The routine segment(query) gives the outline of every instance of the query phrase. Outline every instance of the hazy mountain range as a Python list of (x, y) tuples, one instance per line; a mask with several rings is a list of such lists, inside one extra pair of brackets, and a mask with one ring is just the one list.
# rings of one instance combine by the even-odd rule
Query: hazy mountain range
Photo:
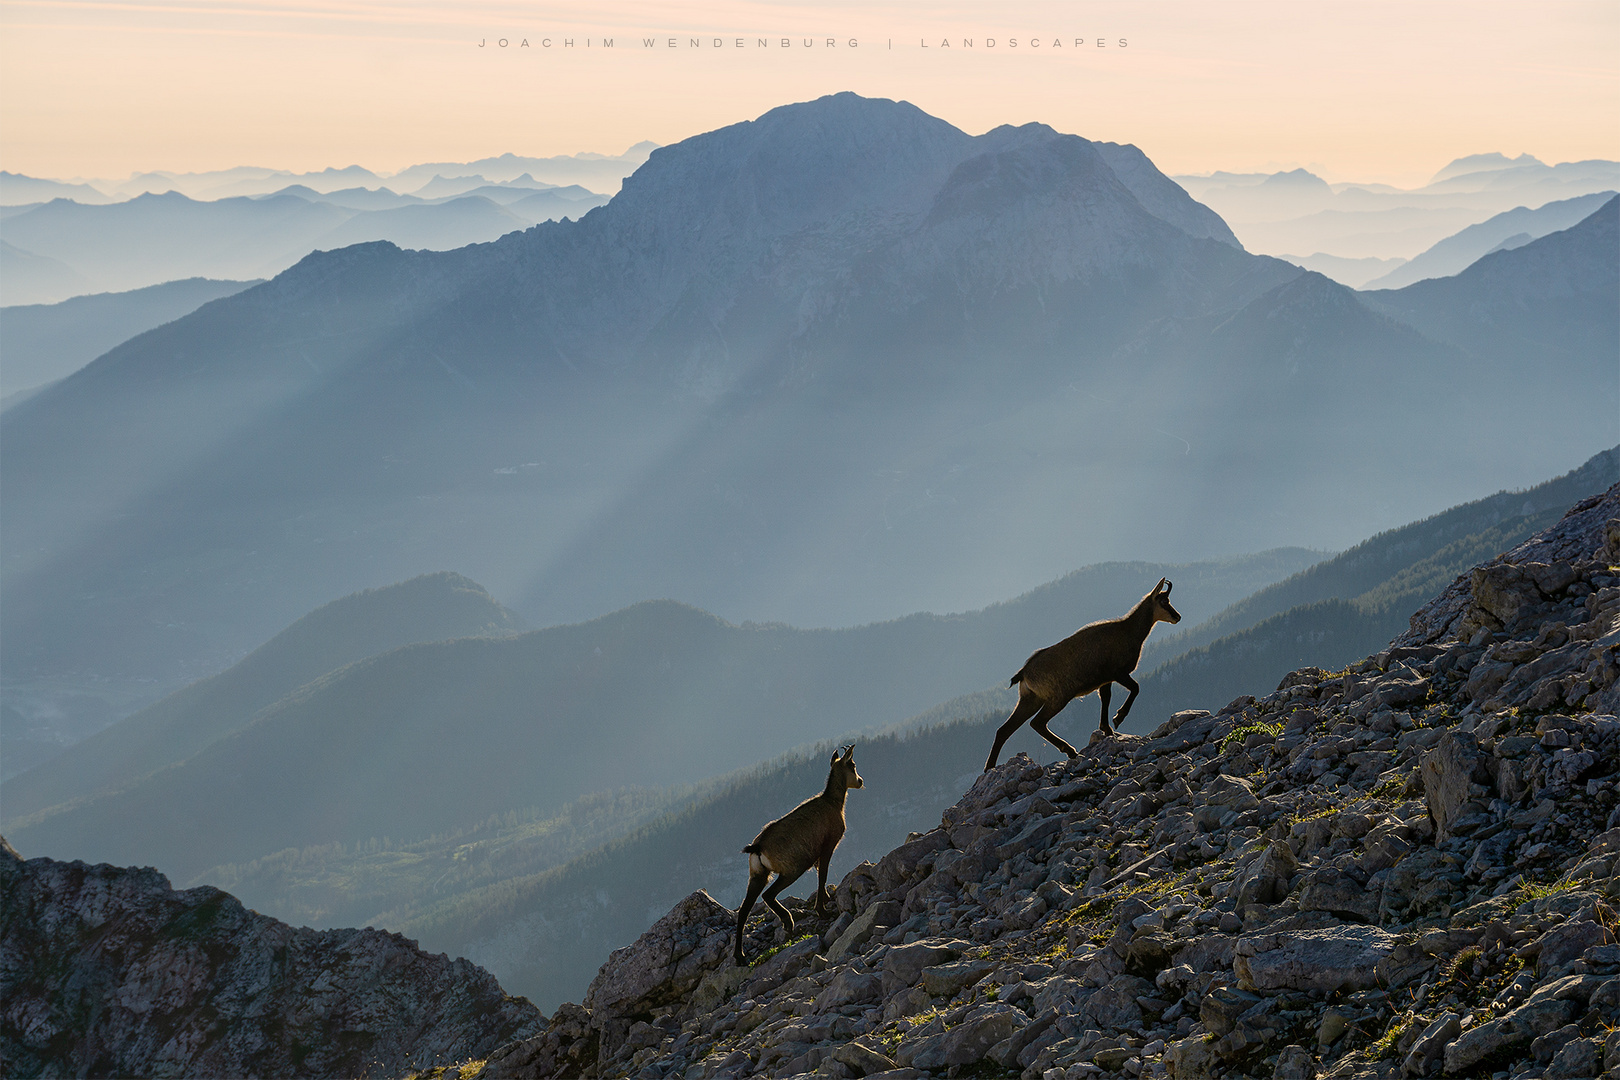
[[(375, 836), (418, 837), (469, 826), (516, 807), (552, 813), (575, 799), (624, 787), (665, 787), (702, 780), (759, 762), (799, 744), (898, 723), (944, 700), (1004, 683), (1028, 654), (1087, 621), (1123, 613), (1162, 575), (1176, 579), (1191, 617), (1208, 616), (1313, 561), (1311, 552), (1288, 550), (1188, 566), (1108, 564), (1076, 572), (1012, 601), (963, 616), (922, 615), (846, 630), (805, 630), (779, 625), (731, 625), (701, 610), (667, 601), (641, 603), (587, 623), (509, 635), (518, 622), (476, 585), (455, 575), (437, 575), (337, 601), (296, 622), (230, 670), (192, 685), (0, 787), (5, 835), (36, 850), (75, 851), (95, 861), (152, 863), (186, 879), (218, 863), (243, 861), (289, 847), (362, 841)], [(401, 800), (398, 776), (426, 774), (436, 783)], [(221, 811), (232, 803), (255, 808), (247, 816)]]
[[(1378, 293), (1378, 310), (1328, 279), (1240, 250), (1227, 227), (1130, 147), (1093, 143), (1034, 124), (971, 137), (907, 105), (838, 94), (657, 150), (611, 203), (587, 215), (446, 253), (407, 252), (379, 243), (309, 257), (277, 278), (135, 338), (7, 414), (3, 439), (4, 614), (8, 680), (153, 678), (160, 687), (219, 670), (309, 608), (346, 592), (455, 566), (538, 625), (576, 621), (652, 597), (673, 596), (729, 618), (847, 626), (917, 610), (971, 610), (1088, 562), (1149, 556), (1174, 562), (1283, 544), (1338, 547), (1451, 502), (1548, 475), (1613, 442), (1613, 202), (1570, 229), (1488, 257), (1492, 272), (1447, 279), (1449, 292)], [(1453, 318), (1476, 307), (1503, 313), (1501, 329), (1484, 341)], [(1561, 439), (1513, 444), (1499, 432), (1548, 424)], [(1536, 395), (1502, 392), (1533, 378)]]
[(1425, 279), (1455, 275), (1479, 259), (1498, 250), (1508, 250), (1550, 233), (1572, 227), (1616, 194), (1609, 190), (1569, 199), (1554, 201), (1533, 209), (1521, 206), (1464, 229), (1389, 272), (1364, 283), (1359, 288), (1395, 289)]
[(469, 162), (418, 163), (396, 172), (374, 171), (357, 165), (300, 173), (284, 170), (249, 166), (195, 173), (157, 171), (134, 174), (124, 179), (83, 179), (60, 181), (0, 171), (0, 205), (9, 206), (67, 198), (82, 203), (117, 201), (144, 194), (174, 191), (201, 200), (270, 194), (293, 184), (325, 194), (347, 189), (387, 187), (403, 195), (424, 195), (423, 188), (438, 179), (470, 179), (479, 183), (500, 185), (524, 180), (544, 187), (577, 185), (611, 194), (625, 177), (646, 160), (657, 144), (643, 141), (619, 155), (584, 153), (538, 158), (506, 153)]
[[(305, 186), (287, 186), (270, 195), (197, 201), (177, 192), (143, 194), (124, 202), (90, 205), (61, 198), (4, 216), (0, 232), (10, 249), (0, 290), (9, 305), (47, 303), (92, 290), (123, 291), (188, 277), (255, 278), (279, 273), (315, 249), (330, 249), (383, 239), (404, 247), (443, 250), (481, 242), (549, 220), (580, 216), (607, 199), (580, 187), (545, 187), (530, 183), (500, 189), (476, 177), (463, 193), (429, 200), (360, 188), (323, 195)], [(26, 255), (67, 269), (48, 272), (22, 258)]]
[[(1454, 273), (1513, 233), (1505, 233), (1483, 248), (1476, 248), (1473, 237), (1428, 257), (1427, 252), (1460, 231), (1517, 208), (1538, 207), (1620, 188), (1620, 162), (1586, 161), (1547, 165), (1526, 154), (1512, 160), (1500, 154), (1480, 154), (1458, 159), (1439, 171), (1426, 186), (1408, 190), (1381, 184), (1329, 183), (1303, 169), (1269, 174), (1214, 173), (1207, 176), (1179, 175), (1173, 178), (1191, 194), (1220, 213), (1249, 250), (1279, 256), (1358, 288), (1389, 274), (1382, 287), (1397, 287), (1428, 276)], [(1426, 259), (1412, 274), (1396, 276), (1403, 262)], [(1544, 231), (1574, 224), (1569, 219)], [(1531, 238), (1545, 234), (1529, 228)]]
[(34, 389), (73, 373), (106, 351), (140, 333), (187, 314), (208, 301), (239, 292), (259, 281), (218, 281), (194, 277), (128, 292), (82, 296), (50, 305), (17, 305), (0, 308), (0, 403), (8, 403), (13, 394)]

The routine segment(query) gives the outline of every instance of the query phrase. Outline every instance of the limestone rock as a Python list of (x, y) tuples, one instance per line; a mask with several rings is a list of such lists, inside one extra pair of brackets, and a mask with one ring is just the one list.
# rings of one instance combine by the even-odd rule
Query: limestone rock
[(1279, 1052), (1272, 1076), (1274, 1080), (1316, 1080), (1317, 1073), (1314, 1060), (1309, 1050), (1302, 1046), (1290, 1045)]
[(1527, 1044), (1537, 1037), (1564, 1026), (1580, 1013), (1581, 1005), (1603, 980), (1590, 976), (1571, 975), (1539, 987), (1524, 1003), (1496, 1019), (1467, 1031), (1446, 1047), (1444, 1054), (1445, 1070), (1451, 1074), (1460, 1074), (1485, 1058), (1521, 1044)]
[(1603, 1071), (1603, 1045), (1601, 1040), (1594, 1038), (1575, 1038), (1567, 1042), (1552, 1058), (1544, 1074), (1546, 1080), (1572, 1080), (1596, 1076)]
[(1459, 820), (1470, 812), (1471, 786), (1484, 776), (1486, 758), (1470, 733), (1448, 731), (1422, 759), (1422, 774), (1429, 811), (1436, 828), (1436, 844), (1444, 843)]
[(1439, 1061), (1446, 1047), (1462, 1033), (1460, 1018), (1456, 1012), (1447, 1012), (1429, 1024), (1413, 1044), (1402, 1065), (1402, 1075), (1408, 1077), (1420, 1077), (1428, 1074), (1433, 1064)]
[(1343, 918), (1372, 923), (1378, 920), (1381, 897), (1379, 890), (1369, 890), (1364, 882), (1346, 871), (1329, 866), (1310, 873), (1301, 884), (1298, 895), (1298, 903), (1301, 911), (1324, 911)]
[(632, 944), (613, 952), (587, 990), (583, 1004), (589, 1011), (624, 1016), (672, 1001), (696, 988), (705, 973), (732, 949), (731, 912), (704, 891), (699, 889), (682, 900)]
[(920, 984), (929, 995), (935, 997), (952, 997), (964, 987), (972, 985), (989, 974), (995, 965), (987, 960), (962, 961), (922, 968)]
[(1538, 974), (1544, 978), (1570, 962), (1582, 957), (1590, 948), (1612, 944), (1616, 939), (1612, 931), (1597, 921), (1589, 919), (1562, 925), (1551, 930), (1536, 940)]
[(899, 901), (886, 900), (870, 903), (856, 915), (848, 926), (827, 951), (829, 961), (837, 962), (863, 946), (876, 929), (890, 927), (898, 924), (902, 914), (902, 905)]
[(884, 957), (882, 981), (886, 997), (902, 989), (918, 985), (924, 968), (948, 962), (957, 958), (968, 948), (968, 943), (927, 940), (891, 948)]
[(839, 1046), (833, 1053), (833, 1059), (853, 1069), (856, 1075), (865, 1076), (889, 1072), (897, 1068), (897, 1063), (886, 1055), (859, 1040), (855, 1040)]
[(209, 886), (178, 892), (155, 870), (22, 858), (0, 843), (0, 1036), (7, 1075), (279, 1075), (330, 1076), (389, 1073), (485, 1056), (504, 1044), (533, 1037), (546, 1027), (543, 1016), (524, 999), (507, 997), (489, 973), (465, 960), (424, 953), (400, 935), (371, 930), (294, 928), (249, 910), (228, 894)]
[(1028, 1018), (1014, 1007), (999, 1003), (992, 1003), (974, 1009), (955, 1026), (947, 1031), (920, 1039), (913, 1043), (902, 1042), (895, 1057), (899, 1063), (922, 1069), (937, 1069), (957, 1065), (968, 1065), (984, 1059), (991, 1047), (1010, 1037), (1028, 1023)]
[(822, 1013), (837, 1010), (845, 1006), (874, 1002), (882, 999), (882, 982), (880, 977), (871, 973), (865, 973), (846, 968), (838, 972), (831, 981), (814, 1000), (815, 1012)]
[(1346, 989), (1362, 989), (1376, 984), (1378, 964), (1392, 953), (1399, 939), (1375, 928), (1359, 926), (1328, 930), (1249, 935), (1238, 940), (1233, 969), (1245, 989), (1265, 991), (1285, 989), (1330, 992)]
[(1254, 860), (1237, 882), (1236, 901), (1240, 907), (1253, 903), (1274, 904), (1288, 897), (1290, 880), (1297, 871), (1298, 865), (1292, 850), (1286, 843), (1275, 842), (1258, 858)]
[(1204, 994), (1200, 1004), (1200, 1017), (1208, 1030), (1218, 1036), (1225, 1035), (1236, 1027), (1240, 1016), (1262, 1001), (1258, 995), (1233, 987), (1223, 986), (1212, 988)]
[(1204, 1080), (1215, 1075), (1215, 1071), (1223, 1065), (1214, 1048), (1213, 1042), (1202, 1035), (1195, 1035), (1170, 1044), (1165, 1050), (1164, 1059), (1168, 1075), (1176, 1080)]

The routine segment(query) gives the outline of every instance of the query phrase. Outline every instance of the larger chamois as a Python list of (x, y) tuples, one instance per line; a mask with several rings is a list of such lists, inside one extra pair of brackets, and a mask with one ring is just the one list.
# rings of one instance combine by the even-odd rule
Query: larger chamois
[[(865, 786), (854, 765), (852, 743), (833, 755), (824, 792), (804, 801), (784, 816), (768, 823), (743, 851), (750, 855), (747, 894), (738, 912), (735, 951), (736, 964), (743, 964), (743, 930), (750, 910), (763, 889), (763, 901), (778, 915), (790, 940), (794, 925), (793, 916), (775, 897), (795, 881), (814, 863), (819, 877), (814, 909), (819, 914), (825, 911), (827, 874), (831, 856), (846, 830), (844, 810), (847, 789)], [(764, 884), (773, 872), (778, 875), (767, 889)]]
[(1020, 699), (1006, 722), (998, 730), (984, 770), (992, 769), (1005, 742), (1027, 719), (1036, 732), (1072, 758), (1079, 752), (1048, 729), (1048, 723), (1071, 701), (1097, 690), (1102, 704), (1098, 732), (1112, 732), (1108, 716), (1112, 683), (1119, 683), (1130, 691), (1113, 722), (1118, 723), (1126, 717), (1141, 687), (1130, 675), (1139, 662), (1144, 642), (1157, 621), (1178, 623), (1182, 616), (1168, 603), (1172, 582), (1164, 578), (1124, 617), (1090, 623), (1059, 643), (1033, 653), (1008, 685), (1020, 685)]

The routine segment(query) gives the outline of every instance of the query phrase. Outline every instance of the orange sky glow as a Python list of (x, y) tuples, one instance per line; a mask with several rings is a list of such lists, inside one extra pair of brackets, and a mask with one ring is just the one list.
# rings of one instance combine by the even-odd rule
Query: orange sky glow
[(302, 171), (358, 163), (383, 173), (424, 161), (466, 160), (507, 152), (539, 156), (587, 151), (618, 153), (643, 138), (665, 144), (790, 103), (842, 90), (907, 100), (969, 132), (1035, 119), (1089, 138), (1136, 143), (1168, 173), (1307, 167), (1329, 179), (1419, 185), (1452, 158), (1479, 152), (1532, 153), (1546, 162), (1620, 157), (1620, 4), (1612, 2), (1381, 2), (1377, 0), (1162, 0), (1158, 2), (718, 2), (445, 3), (422, 0), (0, 0), (0, 168), (36, 176), (114, 178), (145, 170), (200, 171), (250, 163)]

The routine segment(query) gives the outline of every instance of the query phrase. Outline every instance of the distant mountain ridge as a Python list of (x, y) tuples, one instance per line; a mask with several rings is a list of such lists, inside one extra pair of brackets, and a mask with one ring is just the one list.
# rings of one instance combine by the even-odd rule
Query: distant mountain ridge
[(1403, 633), (1412, 603), (1437, 593), (1465, 569), (1517, 544), (1556, 522), (1567, 507), (1620, 481), (1620, 446), (1595, 456), (1577, 470), (1526, 491), (1501, 493), (1380, 535), (1260, 592), (1187, 633), (1154, 641), (1144, 657), (1141, 704), (1161, 715), (1205, 702), (1226, 700), (1274, 682), (1288, 672), (1307, 665), (1335, 670)]
[(1460, 158), (1442, 169), (1427, 185), (1407, 190), (1383, 184), (1327, 183), (1307, 171), (1174, 177), (1189, 193), (1221, 214), (1250, 250), (1287, 257), (1333, 276), (1352, 287), (1365, 287), (1376, 274), (1364, 272), (1372, 260), (1416, 260), (1432, 247), (1439, 250), (1410, 274), (1394, 269), (1384, 287), (1401, 287), (1422, 277), (1456, 273), (1490, 246), (1473, 248), (1471, 236), (1460, 245), (1472, 254), (1459, 262), (1450, 239), (1518, 207), (1541, 207), (1620, 188), (1620, 162), (1595, 160), (1546, 165), (1527, 154), (1513, 160), (1497, 153)]
[(205, 302), (241, 291), (259, 281), (218, 281), (196, 278), (170, 282), (129, 293), (83, 296), (51, 305), (9, 305), (0, 309), (0, 396), (31, 389), (73, 373), (106, 351), (140, 333), (191, 312)]
[[(671, 601), (647, 602), (586, 623), (505, 636), (435, 640), (421, 636), (449, 623), (461, 634), (507, 631), (511, 622), (481, 588), (454, 575), (439, 575), (335, 602), (303, 618), (228, 672), (194, 684), (1, 786), (6, 835), (34, 850), (104, 861), (152, 863), (185, 880), (216, 864), (251, 860), (283, 849), (388, 836), (413, 839), (474, 824), (517, 807), (552, 811), (581, 796), (623, 788), (677, 786), (746, 766), (808, 741), (898, 722), (953, 694), (1000, 682), (1034, 648), (1082, 623), (1127, 609), (1160, 576), (1173, 573), (1192, 593), (1189, 610), (1210, 611), (1221, 594), (1234, 600), (1312, 560), (1308, 552), (1286, 551), (1191, 566), (1148, 564), (1093, 566), (1010, 602), (964, 616), (926, 616), (840, 631), (734, 624)], [(439, 779), (424, 789), (401, 788), (396, 777), (425, 769)], [(193, 823), (171, 833), (158, 821)], [(226, 811), (236, 804), (256, 807), (249, 815)]]
[(1399, 288), (1423, 279), (1456, 275), (1479, 258), (1505, 246), (1514, 247), (1539, 237), (1577, 224), (1614, 196), (1614, 192), (1601, 192), (1570, 199), (1550, 202), (1533, 210), (1523, 206), (1497, 215), (1482, 223), (1466, 228), (1389, 272), (1373, 278), (1356, 287), (1364, 289), (1388, 289)]
[[(1455, 342), (1482, 358), (1515, 360), (1534, 348), (1567, 356), (1600, 356), (1620, 339), (1620, 309), (1613, 301), (1620, 288), (1620, 271), (1613, 254), (1620, 246), (1620, 196), (1612, 196), (1574, 225), (1515, 248), (1486, 255), (1455, 276), (1422, 280), (1400, 290), (1374, 290), (1363, 294), (1369, 306), (1395, 316), (1435, 338)], [(1593, 367), (1593, 385), (1600, 385), (1602, 367)]]
[(91, 738), (68, 748), (62, 755), (0, 785), (0, 808), (8, 821), (60, 803), (130, 783), (162, 767), (176, 763), (249, 724), (258, 712), (312, 681), (350, 663), (415, 642), (477, 636), (500, 637), (524, 630), (523, 621), (500, 605), (477, 584), (455, 573), (439, 573), (341, 598), (311, 612), (220, 675), (198, 681)]
[(492, 183), (506, 183), (528, 174), (534, 183), (580, 184), (598, 191), (613, 192), (622, 178), (643, 162), (657, 144), (645, 140), (616, 155), (589, 152), (537, 158), (508, 153), (467, 162), (420, 163), (395, 172), (378, 172), (356, 165), (298, 173), (290, 170), (248, 166), (193, 173), (158, 171), (132, 175), (121, 180), (99, 179), (89, 183), (71, 183), (0, 171), (0, 205), (14, 205), (65, 197), (88, 203), (135, 197), (143, 193), (177, 191), (195, 199), (216, 199), (237, 196), (261, 196), (295, 183), (322, 193), (385, 183), (408, 193), (441, 175), (447, 178), (479, 177)]
[(288, 185), (268, 194), (196, 200), (176, 191), (140, 194), (127, 201), (87, 205), (63, 197), (7, 215), (0, 223), (0, 234), (15, 247), (68, 266), (81, 281), (67, 284), (36, 272), (7, 273), (7, 304), (59, 302), (88, 288), (123, 292), (190, 277), (255, 278), (279, 273), (310, 252), (383, 239), (413, 249), (449, 250), (532, 227), (536, 222), (584, 214), (607, 198), (579, 188), (524, 187), (502, 192), (504, 205), (485, 196), (479, 182), (455, 185), (455, 194), (398, 197), (385, 189), (340, 191), (329, 197), (304, 185)]

